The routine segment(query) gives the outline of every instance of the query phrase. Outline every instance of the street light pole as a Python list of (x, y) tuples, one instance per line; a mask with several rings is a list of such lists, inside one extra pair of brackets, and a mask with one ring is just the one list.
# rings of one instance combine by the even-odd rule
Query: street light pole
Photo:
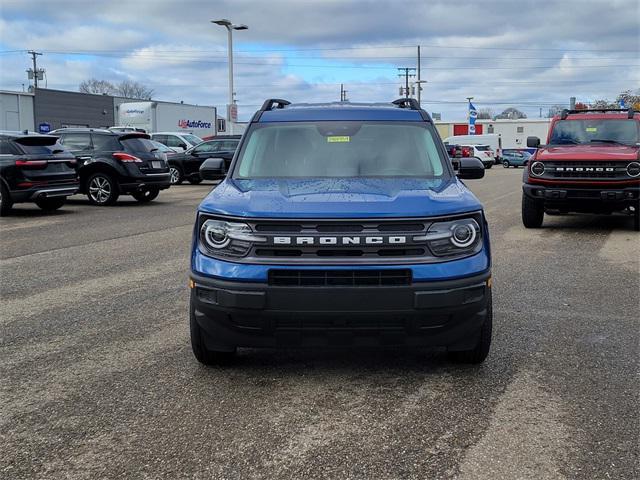
[(233, 70), (233, 39), (232, 34), (233, 30), (244, 30), (248, 29), (248, 26), (243, 24), (237, 25), (226, 19), (221, 19), (219, 20), (213, 20), (210, 22), (222, 26), (223, 26), (227, 29), (228, 35), (228, 86), (229, 90), (228, 95), (227, 118), (228, 129), (230, 134), (233, 134), (233, 124), (231, 116), (231, 110), (234, 104)]

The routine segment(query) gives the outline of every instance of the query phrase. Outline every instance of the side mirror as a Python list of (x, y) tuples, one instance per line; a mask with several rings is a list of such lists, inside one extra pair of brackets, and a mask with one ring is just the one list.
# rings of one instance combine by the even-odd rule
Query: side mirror
[(181, 147), (184, 151), (185, 150), (187, 149), (187, 145), (183, 143), (182, 143), (178, 145), (180, 149)]
[(533, 136), (529, 136), (528, 138), (527, 136), (527, 147), (532, 148), (538, 148), (540, 145), (540, 139), (537, 137)]
[(482, 162), (475, 158), (457, 158), (458, 168), (457, 174), (458, 178), (463, 179), (479, 179), (484, 177), (485, 173), (485, 168)]
[(224, 177), (226, 173), (224, 159), (220, 158), (207, 158), (201, 165), (199, 169), (200, 177), (204, 180), (218, 180)]

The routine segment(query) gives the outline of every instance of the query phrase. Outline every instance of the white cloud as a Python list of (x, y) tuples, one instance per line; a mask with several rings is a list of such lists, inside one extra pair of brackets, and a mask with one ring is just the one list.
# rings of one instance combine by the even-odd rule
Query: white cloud
[[(370, 0), (282, 0), (260, 1), (238, 0), (153, 0), (93, 2), (81, 0), (61, 0), (52, 3), (33, 0), (3, 0), (3, 14), (0, 23), (0, 42), (7, 50), (36, 48), (45, 51), (38, 64), (46, 68), (50, 87), (75, 90), (83, 78), (94, 77), (115, 81), (130, 78), (150, 85), (159, 98), (222, 106), (227, 100), (226, 31), (208, 22), (214, 18), (226, 18), (249, 25), (249, 30), (235, 33), (235, 81), (241, 112), (246, 113), (269, 96), (280, 96), (297, 101), (327, 101), (339, 99), (339, 83), (344, 82), (352, 100), (388, 100), (397, 96), (399, 83), (395, 66), (415, 66), (415, 44), (423, 45), (423, 79), (428, 80), (422, 97), (434, 102), (426, 106), (454, 117), (464, 116), (464, 105), (438, 103), (474, 96), (479, 106), (499, 101), (525, 106), (529, 103), (567, 102), (570, 95), (580, 98), (613, 97), (623, 89), (636, 87), (640, 82), (638, 54), (617, 51), (639, 49), (638, 24), (640, 3), (621, 0), (574, 1), (570, 0), (523, 1), (431, 0), (378, 1)], [(26, 80), (24, 70), (30, 66), (27, 54), (1, 55), (0, 88), (18, 89)], [(78, 52), (99, 51), (99, 56), (57, 55), (54, 51)], [(258, 51), (279, 49), (308, 49), (296, 52)], [(509, 105), (494, 105), (494, 111)]]

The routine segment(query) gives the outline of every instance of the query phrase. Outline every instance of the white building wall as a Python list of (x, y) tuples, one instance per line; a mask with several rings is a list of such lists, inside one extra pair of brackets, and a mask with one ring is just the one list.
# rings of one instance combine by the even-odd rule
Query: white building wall
[(34, 108), (34, 95), (30, 93), (0, 91), (0, 130), (10, 130), (14, 131), (25, 130), (35, 131)]
[(527, 148), (526, 143), (527, 136), (536, 136), (540, 138), (543, 144), (545, 143), (550, 122), (550, 119), (520, 119), (518, 120), (483, 120), (475, 122), (483, 124), (483, 133), (487, 134), (492, 133), (498, 134), (502, 139), (502, 147), (507, 149), (514, 148)]
[[(529, 136), (538, 136), (544, 144), (546, 142), (547, 134), (551, 119), (547, 119), (489, 120), (477, 120), (475, 124), (482, 124), (482, 134), (499, 134), (502, 140), (502, 148), (510, 149), (513, 148), (526, 148), (526, 138)], [(440, 121), (434, 122), (438, 131), (443, 139), (454, 135), (454, 125), (466, 124), (468, 120), (461, 120), (459, 121)]]

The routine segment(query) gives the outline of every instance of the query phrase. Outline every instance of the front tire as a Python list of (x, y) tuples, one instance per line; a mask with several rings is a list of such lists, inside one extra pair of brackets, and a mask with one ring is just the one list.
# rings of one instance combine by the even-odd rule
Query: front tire
[(522, 219), (523, 225), (527, 228), (538, 228), (542, 226), (544, 215), (544, 205), (542, 202), (532, 199), (523, 193), (522, 200)]
[(479, 338), (477, 344), (473, 349), (464, 351), (456, 351), (448, 352), (449, 358), (455, 362), (473, 364), (479, 364), (483, 362), (489, 354), (492, 336), (492, 324), (493, 318), (491, 293), (489, 293), (489, 297), (487, 305), (487, 315), (481, 329)]
[(110, 175), (105, 173), (99, 172), (90, 176), (87, 181), (87, 195), (90, 202), (95, 205), (102, 206), (112, 205), (115, 204), (119, 196), (119, 192), (118, 185)]
[(197, 185), (201, 183), (203, 180), (199, 176), (197, 177), (191, 177), (188, 179), (189, 183), (193, 185)]
[(488, 163), (490, 164), (485, 164), (485, 169), (491, 169), (493, 165), (493, 163)]
[(149, 189), (151, 190), (146, 190), (132, 193), (132, 195), (138, 202), (143, 203), (147, 203), (153, 201), (157, 197), (159, 193), (159, 189)]
[(6, 216), (10, 214), (13, 204), (9, 193), (7, 189), (0, 180), (0, 216)]
[(505, 161), (502, 162), (503, 167), (505, 168), (509, 168), (510, 166), (509, 162), (505, 160)]
[(235, 357), (236, 351), (217, 351), (209, 350), (205, 342), (206, 334), (197, 322), (195, 315), (195, 307), (193, 299), (195, 293), (193, 289), (191, 290), (190, 311), (190, 334), (192, 350), (195, 357), (199, 362), (206, 366), (225, 365), (231, 363)]
[(51, 198), (37, 199), (35, 202), (38, 207), (45, 211), (54, 211), (58, 209), (64, 205), (66, 198), (64, 197), (59, 197), (57, 198)]

